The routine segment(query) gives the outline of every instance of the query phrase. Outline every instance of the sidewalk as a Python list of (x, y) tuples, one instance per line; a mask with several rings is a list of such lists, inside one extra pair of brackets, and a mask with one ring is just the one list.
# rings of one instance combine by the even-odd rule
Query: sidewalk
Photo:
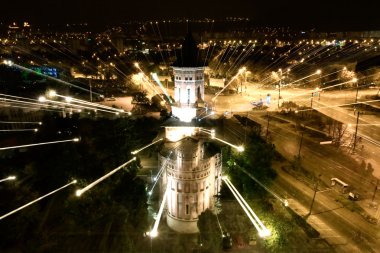
[[(345, 252), (349, 253), (358, 252), (363, 252), (358, 246), (353, 243), (352, 239), (348, 237), (343, 233), (335, 228), (325, 221), (324, 217), (321, 214), (324, 212), (316, 212), (316, 207), (319, 203), (324, 206), (328, 206), (328, 209), (332, 210), (331, 212), (335, 212), (333, 210), (337, 210), (344, 209), (340, 204), (322, 195), (323, 193), (327, 192), (326, 189), (317, 192), (314, 207), (311, 214), (307, 219), (307, 223), (310, 225), (320, 233), (320, 238), (324, 239), (331, 245), (335, 248), (337, 252)], [(310, 197), (313, 195), (313, 190), (301, 182), (284, 172), (277, 170), (278, 174), (278, 180), (282, 181), (292, 187)], [(296, 198), (288, 198), (289, 206), (292, 210), (302, 217), (306, 217), (308, 215), (310, 206), (304, 204)], [(311, 199), (308, 199), (309, 203)], [(294, 195), (294, 193), (290, 195)]]

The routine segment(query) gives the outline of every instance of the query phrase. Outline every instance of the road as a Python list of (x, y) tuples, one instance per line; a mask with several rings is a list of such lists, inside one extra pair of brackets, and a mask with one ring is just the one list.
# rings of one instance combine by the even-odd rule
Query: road
[(371, 247), (377, 249), (379, 245), (380, 234), (376, 225), (369, 224), (357, 214), (350, 211), (345, 208), (339, 203), (333, 200), (337, 193), (329, 189), (320, 190), (317, 192), (311, 215), (308, 216), (312, 199), (313, 191), (312, 189), (280, 169), (276, 169), (279, 175), (275, 182), (274, 190), (285, 193), (288, 197), (289, 205), (295, 212), (304, 217), (307, 217), (307, 222), (320, 232), (321, 238), (325, 239), (335, 248), (337, 252), (366, 252), (364, 249)]
[[(372, 245), (372, 247), (378, 247), (380, 236), (377, 226), (370, 224), (360, 215), (345, 208), (334, 200), (341, 195), (329, 189), (330, 181), (331, 177), (337, 177), (344, 178), (349, 184), (357, 186), (357, 190), (361, 192), (364, 198), (370, 198), (372, 195), (373, 184), (366, 178), (352, 171), (352, 165), (350, 161), (345, 160), (339, 152), (332, 147), (319, 145), (319, 142), (305, 134), (301, 154), (301, 164), (309, 171), (313, 172), (317, 175), (322, 174), (321, 179), (324, 183), (320, 189), (325, 191), (317, 193), (316, 199), (312, 214), (309, 218), (312, 225), (321, 230), (323, 237), (327, 239), (332, 243), (339, 244), (339, 252), (348, 252)], [(309, 209), (313, 192), (312, 187), (313, 182), (309, 182), (305, 184), (280, 171), (280, 179), (276, 181), (275, 191), (291, 197), (290, 203), (299, 203), (292, 208), (299, 209), (302, 215), (305, 215)], [(288, 123), (280, 123), (272, 120), (269, 125), (271, 134), (272, 142), (276, 145), (276, 149), (288, 160), (292, 160), (299, 150), (300, 133), (296, 132), (294, 128)], [(263, 117), (264, 113), (260, 114), (257, 113), (253, 114), (249, 114), (249, 118), (256, 121), (264, 126), (264, 133), (267, 120)], [(238, 135), (243, 136), (244, 130), (240, 129), (233, 125), (229, 124), (230, 131), (228, 132), (230, 139)], [(361, 234), (362, 242), (351, 242), (355, 234)], [(229, 132), (235, 132), (237, 134), (231, 134)], [(241, 138), (234, 140), (236, 141), (241, 140)]]

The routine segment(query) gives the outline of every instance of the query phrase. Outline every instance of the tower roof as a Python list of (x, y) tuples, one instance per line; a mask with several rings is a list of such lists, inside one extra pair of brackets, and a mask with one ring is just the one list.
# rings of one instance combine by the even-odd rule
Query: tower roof
[(177, 60), (174, 62), (173, 66), (178, 67), (202, 67), (203, 65), (201, 61), (200, 60), (200, 56), (198, 55), (199, 51), (198, 50), (197, 45), (190, 31), (189, 31), (186, 36), (182, 44), (182, 47), (180, 52), (177, 56)]

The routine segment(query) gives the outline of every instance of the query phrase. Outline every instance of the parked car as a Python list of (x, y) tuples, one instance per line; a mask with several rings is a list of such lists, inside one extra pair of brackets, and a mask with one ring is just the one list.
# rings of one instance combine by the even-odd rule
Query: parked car
[(353, 200), (354, 200), (354, 201), (359, 199), (360, 195), (357, 193), (353, 192), (349, 192), (348, 197), (348, 199)]
[(231, 236), (228, 232), (224, 232), (223, 234), (222, 241), (222, 246), (224, 250), (227, 250), (232, 248), (232, 240)]

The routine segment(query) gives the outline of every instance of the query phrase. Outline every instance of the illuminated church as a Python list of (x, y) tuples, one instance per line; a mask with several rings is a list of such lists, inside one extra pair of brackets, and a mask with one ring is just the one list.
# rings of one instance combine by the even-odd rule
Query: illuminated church
[(198, 233), (197, 223), (199, 215), (207, 209), (212, 209), (214, 206), (214, 197), (219, 193), (221, 185), (221, 181), (222, 158), (220, 149), (209, 142), (210, 134), (203, 131), (200, 127), (190, 126), (188, 122), (191, 122), (200, 112), (204, 112), (204, 72), (204, 66), (197, 60), (198, 56), (198, 51), (196, 43), (190, 33), (188, 33), (183, 43), (181, 53), (177, 55), (177, 60), (173, 65), (175, 85), (174, 90), (175, 103), (172, 106), (172, 114), (179, 119), (174, 126), (165, 126), (165, 141), (163, 147), (158, 154), (159, 168), (163, 168), (164, 171), (161, 182), (161, 192), (163, 196), (166, 192), (167, 199), (166, 210), (166, 220), (169, 227), (175, 231), (181, 233)]

